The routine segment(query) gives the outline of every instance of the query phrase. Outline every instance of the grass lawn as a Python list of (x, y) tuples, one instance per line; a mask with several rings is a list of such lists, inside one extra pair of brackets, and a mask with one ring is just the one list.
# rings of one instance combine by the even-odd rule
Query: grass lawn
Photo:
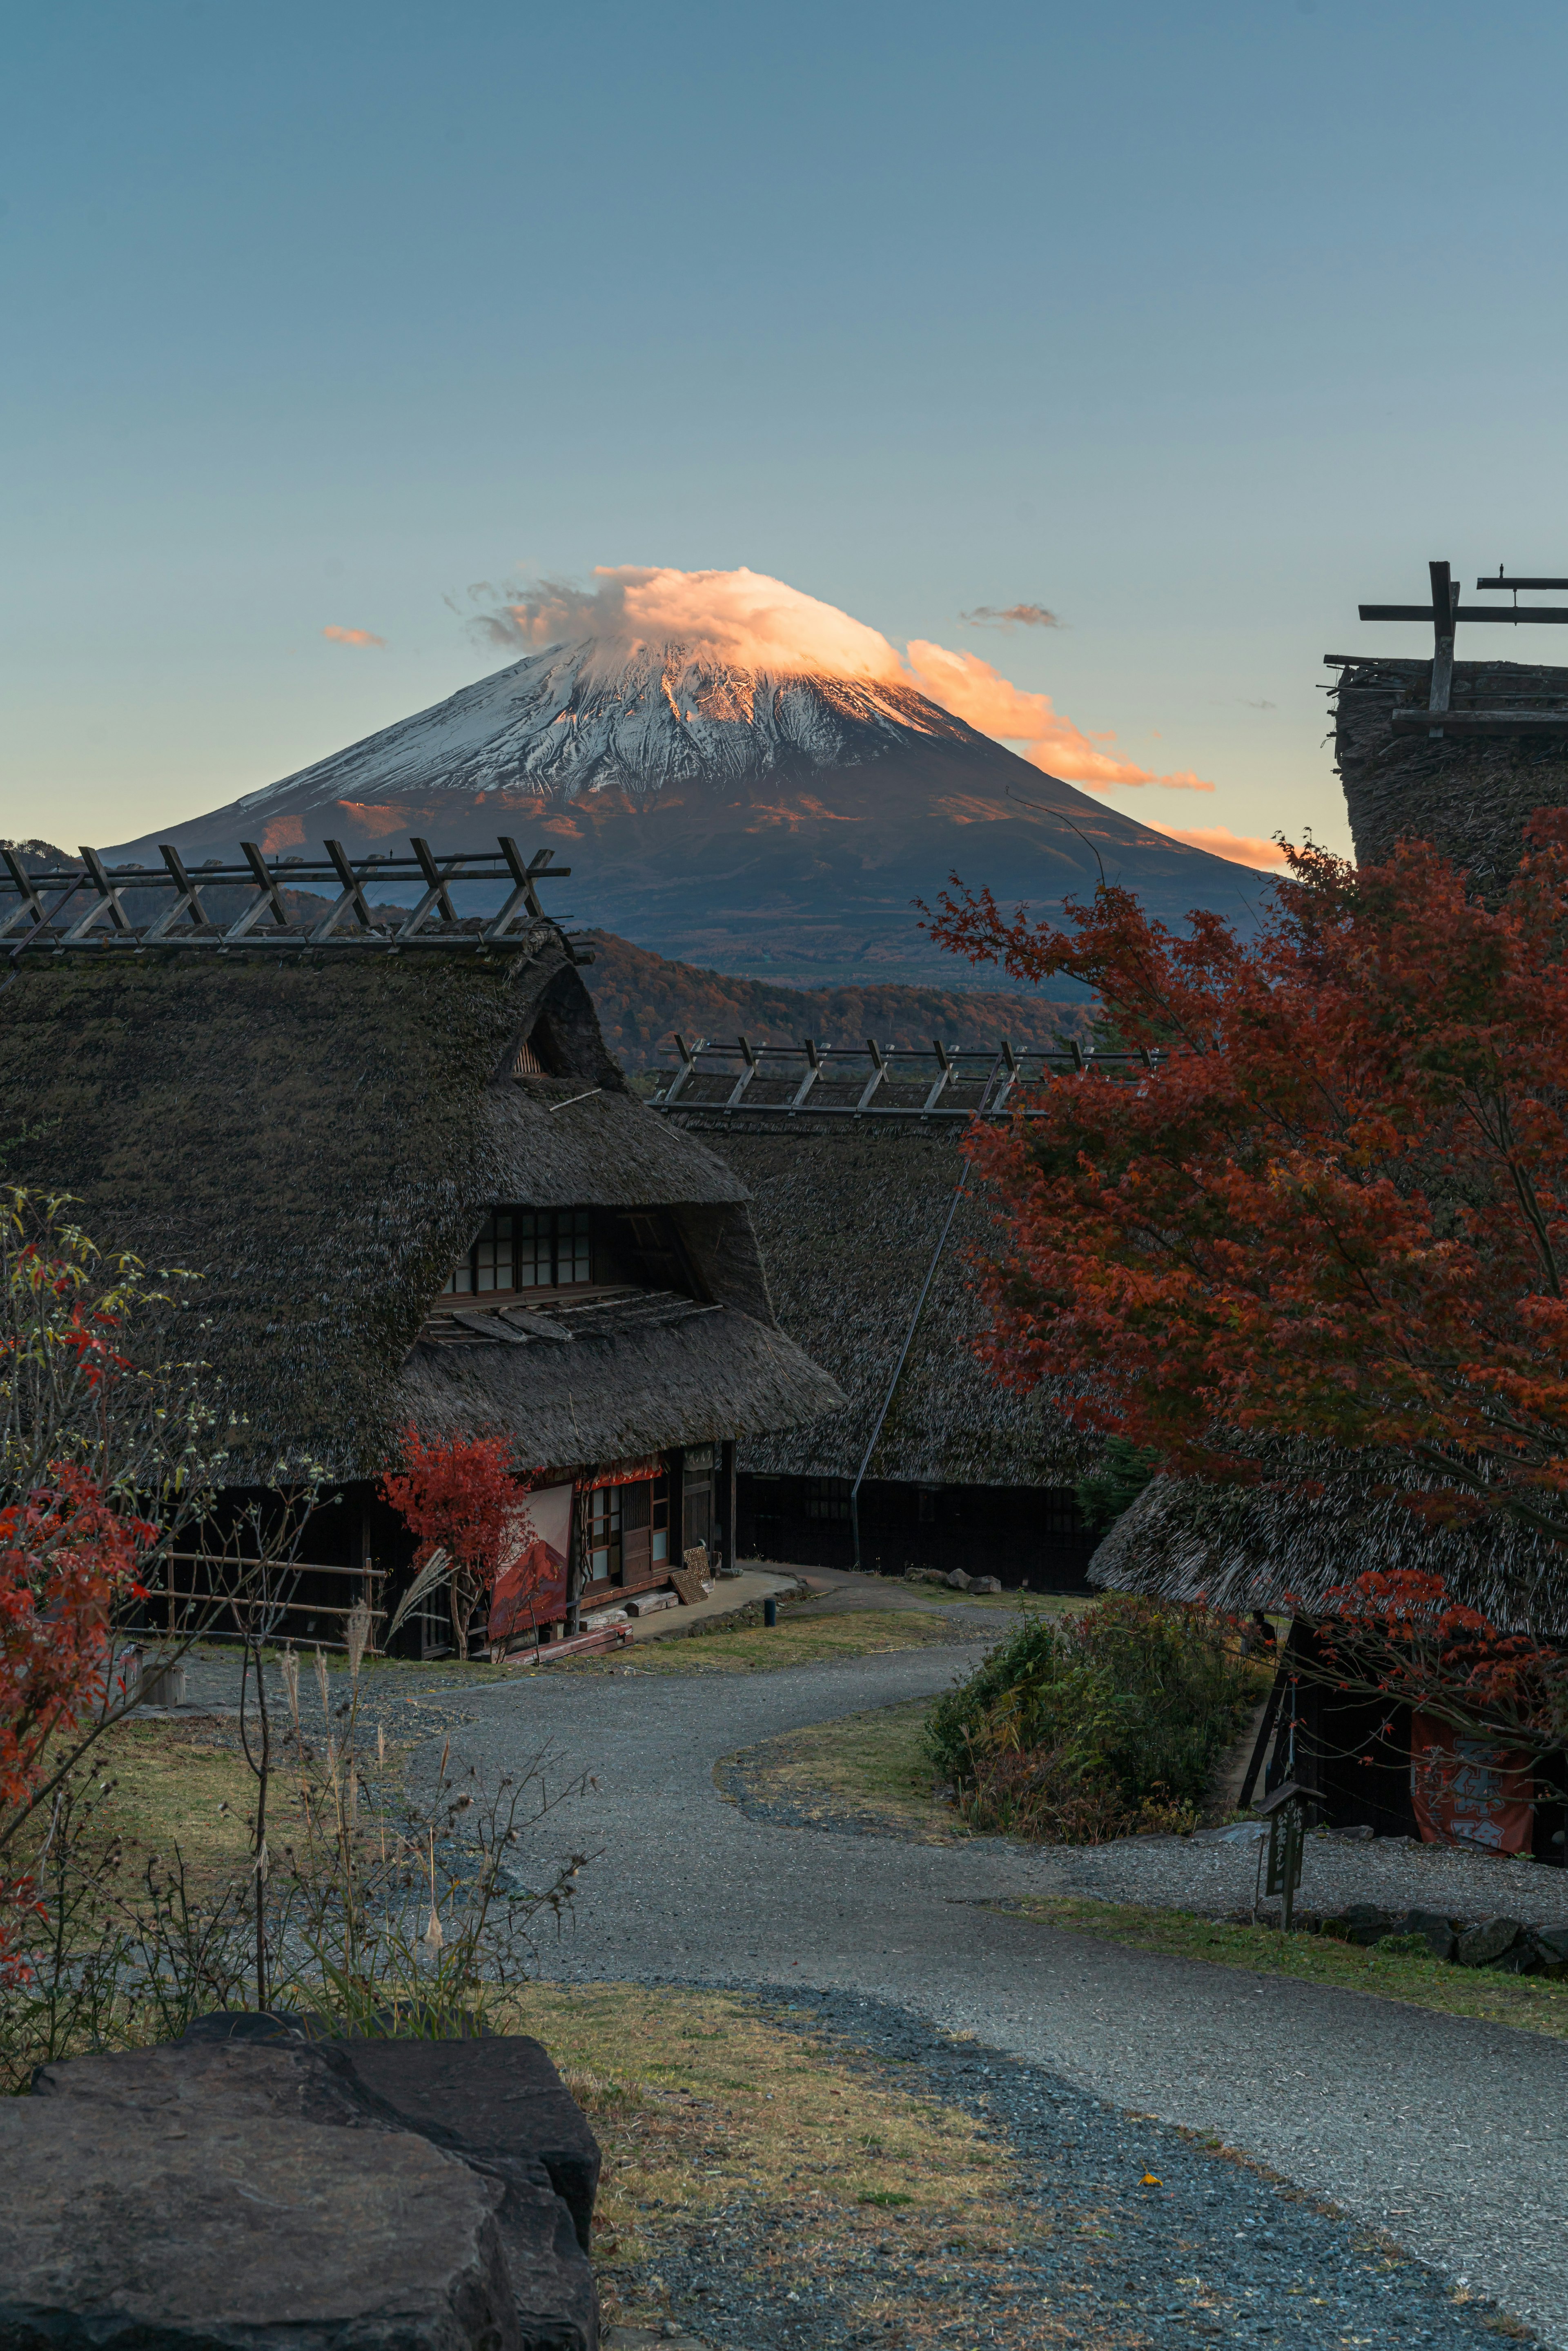
[(789, 1732), (721, 1761), (714, 1775), (722, 1793), (737, 1802), (776, 1807), (805, 1823), (885, 1831), (925, 1843), (948, 1844), (967, 1839), (971, 1833), (951, 1806), (932, 1800), (932, 1765), (924, 1751), (921, 1735), (931, 1701), (921, 1698)]
[[(867, 2327), (898, 2326), (906, 2341), (936, 2340), (947, 2318), (937, 2278), (957, 2262), (972, 2272), (1039, 2231), (1039, 2223), (1013, 2202), (1011, 2150), (967, 2116), (899, 2085), (889, 2068), (867, 2064), (780, 2023), (742, 1995), (619, 1984), (570, 1987), (532, 1984), (490, 2011), (497, 2025), (541, 2039), (591, 2120), (606, 2157), (595, 2226), (595, 2259), (606, 2324), (660, 2324), (670, 2306), (658, 2265), (673, 2251), (718, 2242), (782, 2302), (789, 2291), (843, 2273), (840, 2314)], [(854, 2275), (879, 2245), (896, 2254), (886, 2277)]]
[[(215, 1734), (211, 1724), (148, 1720), (133, 1716), (106, 1734), (92, 1752), (92, 1809), (94, 1838), (120, 1837), (125, 1850), (127, 1877), (138, 1877), (151, 1856), (171, 1860), (177, 1843), (193, 1888), (225, 1883), (246, 1870), (256, 1784), (242, 1755)], [(280, 1831), (295, 1814), (289, 1771), (274, 1771), (269, 1794), (269, 1810)]]
[(926, 1646), (952, 1640), (953, 1629), (943, 1616), (915, 1610), (857, 1610), (821, 1615), (782, 1615), (776, 1629), (758, 1627), (653, 1639), (605, 1656), (564, 1661), (550, 1673), (674, 1673), (751, 1672)]
[(1025, 1919), (1155, 1953), (1355, 1991), (1562, 2038), (1568, 2038), (1568, 1983), (1461, 1968), (1439, 1961), (1357, 1949), (1324, 1937), (1210, 1920), (1192, 1914), (1100, 1902), (1073, 1896), (1044, 1896), (991, 1907)]

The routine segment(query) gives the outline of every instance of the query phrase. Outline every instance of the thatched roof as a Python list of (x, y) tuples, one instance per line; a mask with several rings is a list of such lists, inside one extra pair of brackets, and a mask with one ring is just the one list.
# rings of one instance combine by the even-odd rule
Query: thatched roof
[(1091, 1581), (1106, 1588), (1174, 1600), (1201, 1601), (1228, 1614), (1289, 1608), (1308, 1615), (1328, 1605), (1324, 1595), (1369, 1571), (1416, 1571), (1441, 1575), (1450, 1595), (1504, 1628), (1553, 1635), (1568, 1634), (1568, 1558), (1560, 1547), (1501, 1519), (1462, 1529), (1433, 1530), (1400, 1496), (1433, 1490), (1432, 1478), (1396, 1456), (1354, 1457), (1303, 1444), (1270, 1458), (1278, 1482), (1250, 1488), (1165, 1476), (1157, 1477), (1100, 1542), (1087, 1569)]
[[(849, 1409), (795, 1432), (747, 1445), (741, 1466), (761, 1472), (854, 1477), (894, 1374), (920, 1292), (966, 1166), (953, 1133), (779, 1122), (785, 1132), (747, 1133), (698, 1119), (691, 1126), (747, 1186), (772, 1298), (782, 1327), (849, 1394)], [(1095, 1442), (1073, 1430), (1044, 1390), (1024, 1395), (998, 1386), (975, 1359), (970, 1343), (984, 1323), (965, 1257), (990, 1230), (984, 1202), (967, 1196), (958, 1207), (927, 1301), (866, 1474), (873, 1479), (1048, 1487), (1071, 1484), (1097, 1456)]]
[[(199, 1272), (200, 1346), (248, 1423), (256, 1471), (304, 1448), (340, 1477), (379, 1469), (409, 1411), (428, 1405), (444, 1424), (510, 1427), (529, 1461), (591, 1458), (810, 1418), (839, 1405), (838, 1391), (774, 1326), (739, 1181), (712, 1154), (635, 1102), (604, 1048), (590, 999), (558, 930), (541, 923), (520, 946), (497, 952), (138, 957), (119, 951), (23, 966), (0, 997), (0, 1138), (27, 1131), (8, 1151), (6, 1180), (78, 1196), (81, 1223), (103, 1244)], [(493, 1205), (672, 1209), (708, 1318), (688, 1366), (676, 1369), (677, 1333), (599, 1332), (579, 1344), (517, 1345), (500, 1338), (465, 1351), (460, 1376), (428, 1362), (418, 1336), (449, 1272)], [(518, 1047), (528, 1036), (548, 1040), (552, 1076), (514, 1076)], [(564, 1456), (554, 1448), (564, 1426), (578, 1438)]]
[[(1523, 823), (1538, 808), (1568, 804), (1568, 729), (1543, 735), (1448, 734), (1433, 742), (1426, 729), (1395, 734), (1390, 718), (1396, 702), (1427, 704), (1432, 663), (1415, 659), (1368, 660), (1339, 665), (1334, 745), (1359, 862), (1383, 862), (1401, 838), (1427, 838), (1471, 874), (1483, 895), (1494, 896), (1505, 888), (1521, 852)], [(1568, 670), (1500, 662), (1457, 662), (1453, 670), (1451, 708), (1457, 716), (1471, 709), (1568, 708)]]

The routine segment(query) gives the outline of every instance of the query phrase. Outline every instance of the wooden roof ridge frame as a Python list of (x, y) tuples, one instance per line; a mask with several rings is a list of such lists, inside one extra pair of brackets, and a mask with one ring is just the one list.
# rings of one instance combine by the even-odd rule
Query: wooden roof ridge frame
[[(679, 1119), (715, 1118), (725, 1123), (778, 1118), (924, 1123), (1045, 1116), (1042, 1109), (1010, 1104), (1014, 1092), (1029, 1082), (1029, 1063), (1037, 1064), (1037, 1077), (1073, 1074), (1125, 1081), (1152, 1074), (1173, 1056), (1158, 1048), (1101, 1050), (1069, 1038), (1059, 1048), (1019, 1050), (1006, 1037), (996, 1046), (963, 1047), (933, 1038), (929, 1049), (883, 1046), (868, 1038), (862, 1046), (826, 1046), (809, 1037), (790, 1044), (755, 1043), (742, 1035), (732, 1043), (700, 1037), (691, 1044), (675, 1033), (678, 1065), (649, 1107)], [(888, 1095), (900, 1082), (915, 1088), (919, 1099), (894, 1101)], [(759, 1090), (771, 1078), (785, 1090), (780, 1098), (765, 1099)], [(706, 1077), (720, 1090), (708, 1096), (697, 1090)], [(965, 1102), (955, 1098), (966, 1088), (974, 1098)], [(833, 1086), (852, 1090), (835, 1099)], [(727, 1065), (739, 1057), (739, 1074)]]
[[(1553, 711), (1522, 713), (1502, 707), (1451, 713), (1456, 633), (1460, 622), (1511, 625), (1568, 625), (1568, 606), (1519, 606), (1518, 590), (1568, 588), (1568, 580), (1532, 578), (1509, 581), (1500, 566), (1497, 578), (1478, 578), (1477, 591), (1514, 591), (1511, 607), (1462, 606), (1460, 587), (1447, 560), (1428, 562), (1432, 595), (1428, 605), (1360, 603), (1357, 613), (1363, 622), (1430, 622), (1435, 633), (1427, 707), (1398, 706), (1389, 715), (1392, 731), (1442, 740), (1447, 733), (1554, 733), (1568, 730), (1568, 704)], [(1328, 665), (1348, 667), (1354, 657), (1325, 655)]]
[[(255, 841), (241, 842), (243, 864), (209, 861), (190, 872), (174, 843), (160, 843), (162, 866), (105, 864), (101, 852), (83, 846), (80, 865), (29, 872), (16, 847), (0, 849), (0, 936), (15, 963), (23, 955), (167, 950), (227, 953), (242, 946), (272, 953), (307, 948), (398, 954), (408, 948), (460, 947), (473, 951), (525, 946), (535, 925), (554, 922), (539, 900), (538, 883), (570, 878), (571, 868), (556, 865), (549, 847), (525, 859), (515, 839), (497, 835), (496, 849), (434, 853), (426, 841), (411, 835), (412, 856), (368, 852), (353, 857), (339, 841), (324, 840), (322, 857), (267, 858)], [(452, 894), (455, 886), (507, 884), (499, 911), (478, 918), (459, 916)], [(326, 881), (338, 893), (323, 915), (302, 918), (290, 914), (282, 893)], [(424, 883), (424, 893), (411, 910), (371, 906), (365, 893), (374, 885), (411, 880)], [(203, 891), (237, 888), (250, 893), (238, 914), (223, 925), (214, 920), (203, 902)], [(150, 922), (136, 924), (122, 904), (128, 893), (172, 892), (172, 903)], [(86, 891), (93, 903), (66, 923), (67, 910)], [(341, 925), (351, 914), (355, 928), (346, 934)]]

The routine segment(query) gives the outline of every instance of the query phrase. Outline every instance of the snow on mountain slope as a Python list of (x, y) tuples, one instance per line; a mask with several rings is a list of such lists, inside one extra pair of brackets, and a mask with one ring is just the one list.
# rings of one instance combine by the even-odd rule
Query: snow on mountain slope
[(1050, 904), (1091, 892), (1103, 866), (1169, 919), (1205, 904), (1245, 922), (1262, 885), (1255, 873), (1184, 845), (1049, 776), (897, 680), (824, 672), (753, 669), (673, 644), (657, 649), (588, 638), (532, 653), (418, 714), (208, 815), (143, 835), (116, 854), (146, 857), (170, 839), (189, 857), (233, 854), (243, 838), (278, 856), (332, 837), (354, 848), (389, 850), (419, 833), (440, 851), (514, 834), (528, 848), (549, 845), (574, 873), (551, 900), (572, 922), (594, 923), (663, 953), (729, 969), (789, 970), (808, 981), (851, 974), (959, 981), (967, 975), (929, 948), (910, 900), (935, 895), (954, 869), (1008, 900)]
[(737, 781), (800, 764), (821, 770), (891, 754), (908, 733), (958, 742), (985, 739), (913, 689), (865, 679), (758, 673), (691, 658), (676, 648), (631, 654), (588, 641), (528, 657), (462, 690), (446, 701), (236, 803), (238, 810), (316, 806), (372, 791), (378, 799), (439, 790), (472, 794), (529, 789), (570, 799), (611, 786), (643, 794), (674, 783)]

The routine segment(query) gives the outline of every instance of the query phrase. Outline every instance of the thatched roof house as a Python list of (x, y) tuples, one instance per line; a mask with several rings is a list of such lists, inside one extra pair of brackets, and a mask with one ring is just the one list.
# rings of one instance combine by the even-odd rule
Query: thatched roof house
[(988, 1232), (988, 1209), (973, 1191), (955, 1125), (944, 1131), (892, 1122), (883, 1127), (790, 1119), (765, 1128), (692, 1115), (687, 1130), (721, 1157), (747, 1190), (779, 1321), (799, 1345), (829, 1371), (849, 1399), (846, 1410), (794, 1429), (746, 1439), (740, 1450), (742, 1531), (773, 1555), (835, 1562), (851, 1554), (848, 1490), (863, 1470), (859, 1506), (863, 1563), (897, 1573), (909, 1563), (958, 1566), (1040, 1586), (1077, 1586), (1092, 1545), (1077, 1512), (1072, 1488), (1098, 1454), (1093, 1440), (1072, 1428), (1048, 1391), (1021, 1393), (998, 1386), (972, 1352), (984, 1320), (967, 1259)]
[[(235, 1475), (266, 1485), (282, 1457), (314, 1457), (362, 1512), (408, 1422), (431, 1433), (507, 1431), (523, 1466), (549, 1468), (585, 1494), (640, 1479), (667, 1518), (664, 1575), (685, 1541), (734, 1532), (724, 1473), (735, 1446), (836, 1410), (840, 1392), (774, 1319), (740, 1179), (709, 1151), (642, 1106), (604, 1048), (590, 998), (559, 929), (541, 920), (501, 944), (458, 924), (434, 952), (397, 951), (394, 915), (384, 935), (317, 946), (273, 938), (217, 952), (140, 950), (133, 936), (23, 956), (0, 995), (0, 1133), (11, 1135), (7, 1180), (78, 1196), (83, 1226), (103, 1243), (197, 1272), (203, 1351), (247, 1429)], [(587, 1588), (622, 1577), (620, 1501), (601, 1508)]]
[(1478, 1609), (1500, 1627), (1568, 1638), (1568, 1569), (1561, 1547), (1518, 1526), (1492, 1520), (1469, 1527), (1433, 1528), (1403, 1498), (1433, 1491), (1434, 1480), (1399, 1456), (1348, 1457), (1304, 1447), (1273, 1452), (1270, 1482), (1252, 1487), (1215, 1485), (1197, 1479), (1156, 1478), (1107, 1534), (1092, 1556), (1091, 1580), (1100, 1587), (1207, 1604), (1225, 1613), (1281, 1612), (1312, 1616), (1333, 1609), (1331, 1593), (1371, 1572), (1437, 1573), (1455, 1600)]
[[(1568, 1576), (1560, 1547), (1519, 1527), (1491, 1520), (1471, 1527), (1432, 1529), (1401, 1497), (1432, 1489), (1433, 1481), (1398, 1456), (1353, 1457), (1303, 1445), (1269, 1447), (1270, 1483), (1250, 1487), (1218, 1486), (1199, 1479), (1158, 1476), (1106, 1535), (1092, 1556), (1088, 1576), (1098, 1588), (1205, 1605), (1238, 1616), (1261, 1612), (1293, 1617), (1260, 1741), (1254, 1793), (1290, 1779), (1310, 1788), (1329, 1823), (1402, 1835), (1427, 1831), (1413, 1803), (1413, 1756), (1426, 1737), (1418, 1718), (1368, 1687), (1346, 1687), (1343, 1668), (1324, 1643), (1337, 1604), (1332, 1594), (1364, 1573), (1414, 1571), (1441, 1576), (1448, 1593), (1506, 1630), (1568, 1641)], [(1510, 1815), (1508, 1834), (1531, 1839), (1538, 1859), (1563, 1862), (1567, 1780), (1561, 1756), (1538, 1773), (1533, 1821)], [(1471, 1769), (1472, 1793), (1484, 1793), (1485, 1770)]]
[[(1479, 891), (1490, 897), (1505, 888), (1521, 852), (1523, 823), (1538, 808), (1568, 804), (1568, 722), (1542, 728), (1542, 714), (1568, 711), (1568, 669), (1500, 662), (1455, 662), (1450, 703), (1453, 722), (1435, 740), (1428, 726), (1395, 725), (1396, 712), (1425, 709), (1433, 663), (1416, 659), (1335, 659), (1335, 759), (1345, 794), (1357, 859), (1364, 863), (1383, 862), (1401, 837), (1427, 838), (1471, 873)], [(1486, 731), (1468, 732), (1463, 722), (1472, 712), (1488, 714)], [(1516, 711), (1520, 728), (1511, 732), (1490, 722)]]

